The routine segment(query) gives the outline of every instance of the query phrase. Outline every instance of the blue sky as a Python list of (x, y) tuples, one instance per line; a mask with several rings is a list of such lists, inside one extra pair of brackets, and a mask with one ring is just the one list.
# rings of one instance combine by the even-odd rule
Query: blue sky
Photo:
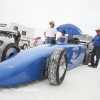
[(49, 25), (48, 26), (48, 22), (52, 20), (55, 21), (56, 25), (56, 27), (60, 25), (61, 24), (69, 23), (74, 24), (80, 28), (83, 32), (85, 34), (89, 34), (94, 36), (95, 35), (95, 31), (94, 30), (100, 27), (100, 0), (0, 0), (0, 22), (15, 22), (25, 26), (30, 27), (35, 29), (35, 36), (41, 36), (43, 39), (43, 34), (46, 29)]

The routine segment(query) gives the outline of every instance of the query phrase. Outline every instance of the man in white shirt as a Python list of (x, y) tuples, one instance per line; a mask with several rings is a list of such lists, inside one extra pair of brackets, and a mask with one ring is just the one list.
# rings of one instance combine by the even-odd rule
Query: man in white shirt
[(50, 22), (49, 23), (50, 27), (48, 28), (47, 29), (44, 33), (45, 41), (46, 44), (51, 43), (51, 40), (56, 40), (56, 35), (57, 31), (55, 27), (54, 29), (55, 23), (56, 22), (52, 21)]
[(61, 33), (63, 35), (59, 36), (58, 41), (59, 41), (63, 43), (67, 43), (68, 41), (68, 36), (64, 35), (67, 33), (63, 30)]

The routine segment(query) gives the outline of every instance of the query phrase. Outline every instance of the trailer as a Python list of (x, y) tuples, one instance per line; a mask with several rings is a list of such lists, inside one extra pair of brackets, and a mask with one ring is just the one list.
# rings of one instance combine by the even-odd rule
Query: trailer
[(33, 43), (34, 44), (33, 38), (34, 40), (34, 36), (35, 30), (31, 28), (26, 27), (16, 23), (0, 23), (0, 47), (2, 44), (13, 43), (15, 42), (15, 36), (17, 35), (17, 31), (20, 31), (21, 37), (19, 44), (19, 48), (20, 46), (21, 48), (25, 46), (24, 45), (28, 47), (26, 48), (30, 48), (34, 47)]

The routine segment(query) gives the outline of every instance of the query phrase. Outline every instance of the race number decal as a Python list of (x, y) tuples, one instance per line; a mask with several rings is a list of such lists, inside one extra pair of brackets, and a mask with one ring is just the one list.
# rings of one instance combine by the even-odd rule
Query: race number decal
[(72, 58), (75, 59), (76, 59), (78, 55), (77, 54), (76, 52), (73, 52), (73, 54)]
[(72, 49), (73, 51), (72, 59), (77, 59), (79, 50), (79, 47), (75, 47)]

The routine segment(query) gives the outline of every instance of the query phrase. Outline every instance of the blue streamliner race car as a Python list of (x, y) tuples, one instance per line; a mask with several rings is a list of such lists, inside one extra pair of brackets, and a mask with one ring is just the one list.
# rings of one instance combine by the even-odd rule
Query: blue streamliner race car
[[(63, 81), (65, 77), (66, 73), (66, 71), (71, 69), (79, 65), (84, 63), (87, 58), (87, 47), (81, 44), (71, 44), (73, 43), (67, 44), (61, 44), (58, 43), (54, 44), (49, 44), (36, 47), (20, 52), (13, 56), (0, 63), (0, 86), (13, 86), (21, 84), (35, 80), (45, 77), (48, 77), (49, 82), (52, 84), (56, 85), (60, 85)], [(14, 49), (14, 46), (17, 47), (15, 44), (8, 44), (11, 45), (7, 47), (13, 47)], [(6, 50), (5, 51), (6, 53)]]

